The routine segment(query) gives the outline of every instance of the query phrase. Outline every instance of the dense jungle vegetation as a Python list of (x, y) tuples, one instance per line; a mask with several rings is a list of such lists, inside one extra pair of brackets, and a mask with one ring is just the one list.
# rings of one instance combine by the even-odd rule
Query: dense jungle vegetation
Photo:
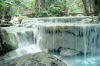
[(20, 15), (24, 15), (30, 17), (45, 17), (60, 16), (74, 16), (79, 14), (87, 16), (94, 15), (96, 16), (99, 15), (100, 7), (100, 0), (0, 0), (0, 19), (2, 20), (6, 20), (4, 19), (9, 20), (10, 20), (11, 17), (16, 15), (16, 16)]

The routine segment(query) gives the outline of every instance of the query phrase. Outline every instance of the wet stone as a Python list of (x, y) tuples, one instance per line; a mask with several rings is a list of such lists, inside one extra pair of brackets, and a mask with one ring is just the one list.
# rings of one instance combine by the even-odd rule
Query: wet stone
[(22, 56), (18, 58), (16, 58), (10, 61), (8, 60), (9, 61), (5, 61), (1, 63), (0, 62), (0, 66), (67, 66), (65, 63), (55, 57), (48, 53), (44, 52), (37, 52), (39, 53), (24, 55), (26, 56)]

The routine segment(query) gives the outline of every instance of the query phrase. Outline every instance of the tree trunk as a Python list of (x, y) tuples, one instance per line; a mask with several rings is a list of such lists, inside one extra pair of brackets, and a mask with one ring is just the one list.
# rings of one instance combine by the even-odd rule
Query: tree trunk
[(84, 7), (85, 11), (85, 15), (88, 16), (89, 16), (89, 10), (87, 2), (87, 0), (82, 0)]
[(94, 6), (93, 4), (94, 8), (94, 15), (97, 16), (98, 15), (99, 7), (97, 0), (94, 0)]
[(40, 4), (41, 6), (41, 0), (38, 0), (38, 4), (39, 12), (40, 13), (41, 8)]
[(5, 7), (4, 10), (2, 12), (2, 18), (0, 19), (5, 20)]
[(45, 8), (46, 8), (48, 4), (48, 0), (45, 0)]
[(35, 8), (35, 12), (38, 12), (39, 11), (38, 6), (38, 0), (35, 0), (35, 6), (34, 4)]
[(98, 20), (100, 21), (100, 0), (94, 0), (94, 15), (97, 16), (98, 16)]
[(69, 14), (69, 10), (66, 3), (66, 0), (64, 0), (64, 7), (65, 15), (68, 16)]

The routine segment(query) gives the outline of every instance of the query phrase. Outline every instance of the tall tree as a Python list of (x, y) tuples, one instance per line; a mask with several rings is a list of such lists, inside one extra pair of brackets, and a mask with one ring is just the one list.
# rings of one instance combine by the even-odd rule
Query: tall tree
[(87, 4), (88, 0), (82, 0), (84, 7), (85, 15), (89, 16), (90, 15), (89, 13), (88, 2)]
[(95, 15), (98, 15), (98, 18), (100, 22), (100, 0), (94, 0), (94, 11)]
[(99, 9), (99, 3), (98, 2), (100, 1), (96, 0), (92, 0), (94, 1), (93, 8), (94, 6), (94, 15), (98, 15)]

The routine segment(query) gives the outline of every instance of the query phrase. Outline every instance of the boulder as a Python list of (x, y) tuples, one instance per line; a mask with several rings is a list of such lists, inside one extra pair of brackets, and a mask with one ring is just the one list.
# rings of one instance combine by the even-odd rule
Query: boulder
[[(11, 45), (10, 43), (11, 43), (9, 40), (12, 38), (13, 41), (11, 42), (14, 42), (15, 41), (12, 37), (14, 35), (9, 34), (9, 36), (7, 32), (7, 31), (3, 29), (0, 27), (0, 33), (1, 45), (0, 50), (1, 48), (1, 52), (8, 51), (12, 49), (16, 48), (14, 44)], [(8, 38), (10, 35), (11, 37), (11, 38)]]
[(29, 54), (15, 59), (7, 61), (0, 63), (0, 66), (67, 66), (65, 63), (55, 57), (48, 53), (44, 52), (39, 52), (35, 54)]
[(33, 54), (38, 52), (42, 52), (42, 51), (37, 45), (33, 44), (32, 45), (21, 47), (23, 48), (18, 48), (14, 50), (12, 50), (4, 54), (0, 55), (0, 60), (4, 60), (2, 61), (6, 60), (9, 60), (23, 56), (31, 53)]
[(70, 49), (61, 49), (60, 54), (60, 56), (64, 57), (68, 56), (72, 56), (80, 54), (80, 52)]

